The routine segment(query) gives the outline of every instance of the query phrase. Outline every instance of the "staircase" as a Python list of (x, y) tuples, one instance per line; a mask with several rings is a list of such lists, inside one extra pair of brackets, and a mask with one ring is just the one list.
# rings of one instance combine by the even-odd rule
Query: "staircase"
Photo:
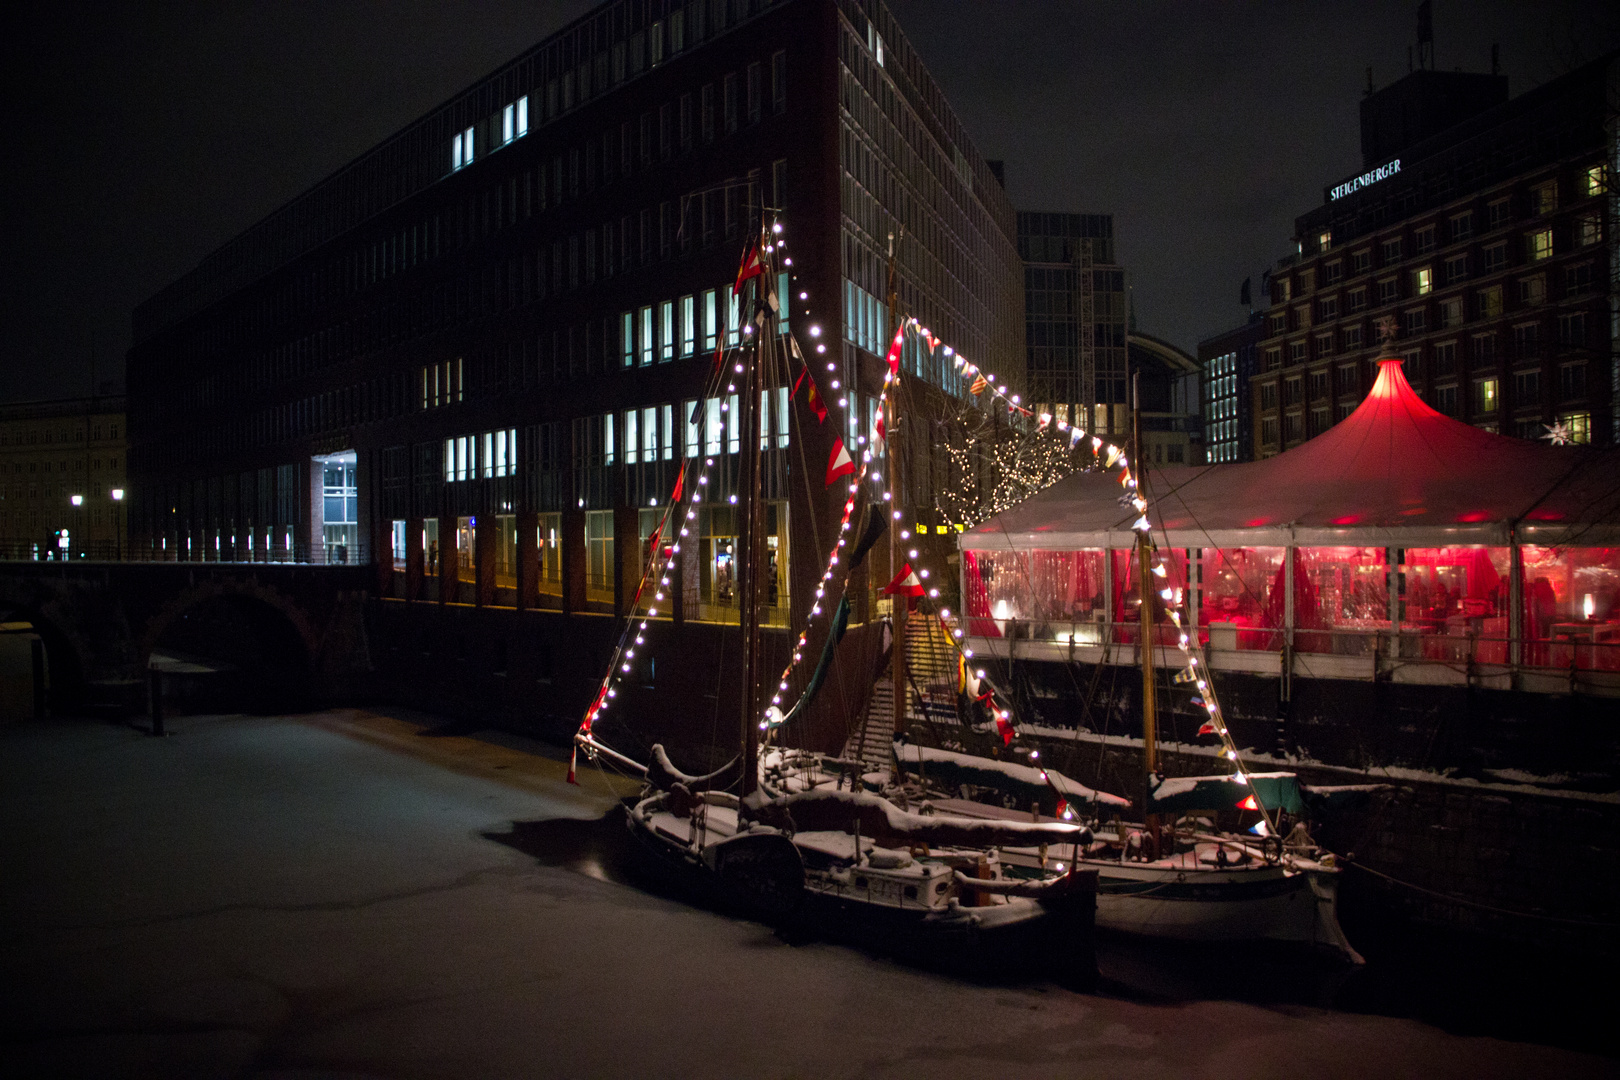
[[(937, 616), (915, 612), (907, 623), (906, 653), (907, 679), (905, 714), (907, 727), (957, 724), (957, 652), (946, 628)], [(864, 771), (886, 771), (891, 766), (894, 720), (892, 668), (886, 667), (873, 688), (862, 724), (849, 737), (842, 755), (846, 760), (860, 760)]]
[(885, 668), (884, 674), (873, 687), (862, 724), (848, 738), (842, 756), (845, 760), (860, 760), (863, 772), (888, 771), (891, 765), (894, 724), (892, 681), (889, 668)]

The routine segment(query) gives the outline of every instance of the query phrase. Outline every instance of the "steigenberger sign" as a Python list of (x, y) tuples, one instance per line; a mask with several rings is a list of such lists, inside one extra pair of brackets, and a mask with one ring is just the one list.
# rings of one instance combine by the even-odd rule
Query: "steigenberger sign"
[(1339, 199), (1361, 189), (1382, 181), (1399, 173), (1401, 166), (1401, 159), (1395, 159), (1388, 163), (1344, 182), (1329, 190), (1330, 201)]

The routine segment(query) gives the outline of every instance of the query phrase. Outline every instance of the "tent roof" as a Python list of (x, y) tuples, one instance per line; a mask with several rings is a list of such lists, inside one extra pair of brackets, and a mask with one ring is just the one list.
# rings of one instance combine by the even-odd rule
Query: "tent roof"
[[(1250, 463), (1152, 469), (1142, 479), (1155, 529), (1165, 529), (1171, 546), (1328, 545), (1429, 547), (1451, 544), (1507, 544), (1511, 533), (1525, 543), (1603, 545), (1620, 543), (1620, 451), (1551, 446), (1499, 436), (1444, 416), (1423, 403), (1404, 377), (1399, 359), (1383, 359), (1374, 388), (1350, 417), (1300, 446), (1272, 458)], [(1136, 513), (1120, 503), (1122, 490), (1114, 471), (1077, 473), (962, 535), (964, 549), (1127, 547)]]

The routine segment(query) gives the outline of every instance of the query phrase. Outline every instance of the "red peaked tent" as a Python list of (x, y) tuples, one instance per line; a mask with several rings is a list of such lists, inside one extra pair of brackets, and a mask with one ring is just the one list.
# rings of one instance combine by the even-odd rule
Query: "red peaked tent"
[[(1514, 536), (1522, 543), (1584, 546), (1620, 544), (1620, 451), (1558, 447), (1495, 435), (1445, 416), (1426, 405), (1406, 382), (1399, 359), (1383, 359), (1373, 390), (1349, 418), (1298, 447), (1260, 462), (1149, 469), (1145, 478), (1154, 524), (1166, 530), (1171, 547), (1261, 545), (1434, 547), (1448, 545), (1504, 545)], [(1134, 514), (1119, 504), (1119, 486), (1111, 473), (1077, 473), (962, 535), (965, 550), (1122, 548), (1131, 546)]]

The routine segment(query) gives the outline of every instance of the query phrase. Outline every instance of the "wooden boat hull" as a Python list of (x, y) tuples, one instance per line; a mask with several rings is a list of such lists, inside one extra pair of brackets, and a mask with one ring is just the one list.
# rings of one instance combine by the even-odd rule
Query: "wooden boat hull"
[(1360, 958), (1345, 937), (1336, 915), (1337, 871), (1329, 869), (1295, 869), (1278, 864), (1239, 868), (1200, 869), (1082, 860), (1099, 871), (1096, 925), (1112, 931), (1183, 941), (1268, 941), (1317, 946), (1359, 963)]
[[(1097, 878), (1086, 870), (1075, 874), (1061, 893), (1040, 900), (1022, 897), (989, 906), (919, 906), (873, 900), (872, 890), (860, 888), (860, 871), (837, 875), (785, 865), (769, 851), (772, 839), (791, 846), (788, 838), (775, 834), (711, 835), (698, 844), (655, 824), (655, 816), (629, 806), (627, 825), (642, 847), (677, 888), (708, 906), (773, 925), (788, 933), (810, 935), (858, 947), (939, 970), (981, 977), (1044, 976), (1075, 990), (1093, 990), (1098, 979), (1094, 942)], [(741, 860), (752, 872), (729, 874), (722, 851), (738, 843), (762, 845), (757, 857)]]

